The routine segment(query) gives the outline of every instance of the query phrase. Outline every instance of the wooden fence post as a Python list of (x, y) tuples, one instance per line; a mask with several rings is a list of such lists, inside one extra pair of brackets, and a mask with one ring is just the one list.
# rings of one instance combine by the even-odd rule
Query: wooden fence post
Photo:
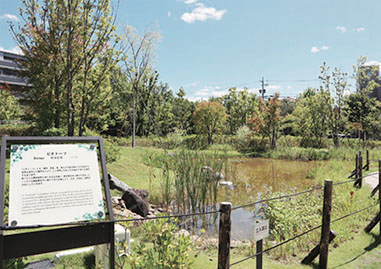
[(232, 204), (229, 202), (222, 202), (220, 205), (220, 215), (219, 232), (219, 236), (218, 259), (218, 268), (221, 269), (225, 269), (229, 268), (230, 264), (230, 251), (231, 229), (231, 210)]
[(362, 186), (362, 182), (363, 170), (363, 157), (361, 154), (359, 157), (359, 188), (363, 187)]
[(355, 170), (356, 168), (356, 173), (355, 178), (358, 178), (359, 174), (359, 154), (356, 154), (356, 165)]
[[(256, 256), (256, 269), (262, 269), (263, 267), (263, 254), (258, 254), (260, 255)], [(260, 240), (256, 242), (256, 252), (257, 254), (262, 252), (263, 250), (263, 240)]]
[(369, 171), (370, 165), (369, 155), (369, 151), (367, 148), (366, 153), (366, 171)]
[(328, 250), (329, 244), (330, 226), (331, 212), (332, 204), (332, 185), (333, 187), (332, 180), (330, 180), (326, 179), (324, 185), (324, 199), (323, 206), (322, 227), (321, 234), (320, 249), (319, 264), (319, 268), (327, 268), (328, 260)]

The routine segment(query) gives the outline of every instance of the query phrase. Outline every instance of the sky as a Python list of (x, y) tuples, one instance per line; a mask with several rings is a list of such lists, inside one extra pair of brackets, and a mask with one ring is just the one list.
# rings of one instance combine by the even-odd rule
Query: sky
[[(185, 89), (187, 98), (191, 100), (206, 100), (212, 96), (217, 97), (227, 93), (230, 87), (247, 88), (252, 92), (257, 93), (263, 76), (267, 85), (266, 90), (269, 95), (278, 92), (283, 96), (295, 97), (308, 87), (319, 87), (320, 83), (318, 79), (321, 64), (325, 61), (328, 66), (339, 68), (343, 71), (352, 74), (353, 66), (360, 55), (367, 56), (368, 60), (375, 63), (381, 62), (381, 41), (380, 26), (381, 0), (268, 0), (264, 1), (244, 0), (120, 0), (116, 25), (120, 34), (127, 23), (141, 32), (152, 27), (159, 30), (162, 37), (157, 47), (154, 68), (160, 73), (160, 80), (168, 84), (175, 94), (181, 86)], [(22, 23), (18, 10), (21, 6), (21, 0), (0, 0), (0, 49), (15, 51), (19, 50), (9, 31), (7, 21)]]

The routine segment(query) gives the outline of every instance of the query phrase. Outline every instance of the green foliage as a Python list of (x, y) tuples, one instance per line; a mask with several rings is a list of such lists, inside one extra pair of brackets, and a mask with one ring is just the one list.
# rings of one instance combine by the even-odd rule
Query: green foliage
[(32, 135), (35, 133), (35, 129), (33, 125), (26, 124), (14, 125), (7, 124), (3, 125), (0, 125), (0, 135), (20, 136)]
[(258, 101), (255, 94), (248, 92), (248, 89), (238, 90), (234, 87), (229, 89), (229, 93), (217, 99), (219, 101), (223, 104), (226, 109), (226, 112), (228, 116), (227, 122), (228, 124), (228, 132), (231, 134), (235, 134), (240, 127), (247, 125), (254, 112), (257, 112), (258, 108)]
[(11, 94), (9, 89), (6, 87), (0, 86), (0, 105), (1, 103), (0, 110), (0, 121), (16, 120), (20, 119), (21, 115), (23, 114), (19, 104), (15, 97)]
[[(115, 143), (113, 139), (109, 139), (105, 138), (104, 140), (103, 138), (103, 144), (107, 163), (111, 163), (117, 161), (120, 157), (121, 153), (120, 152), (120, 148), (117, 143)], [(84, 136), (88, 136), (95, 137), (100, 136), (97, 132), (90, 130), (86, 128), (84, 134)]]
[[(181, 234), (175, 237), (175, 234), (178, 229), (175, 223), (171, 223), (166, 220), (157, 219), (159, 220), (146, 222), (142, 225), (142, 239), (137, 247), (131, 251), (131, 255), (127, 257), (129, 265), (133, 268), (179, 268), (191, 268), (194, 261), (194, 259), (191, 255), (192, 245), (189, 237)], [(147, 245), (148, 242), (153, 244), (153, 246)]]
[(45, 136), (65, 136), (66, 134), (66, 130), (62, 128), (57, 128), (53, 127), (51, 128), (46, 130), (42, 132), (42, 135)]
[[(268, 202), (265, 208), (265, 215), (270, 221), (271, 238), (278, 243), (288, 239), (295, 235), (308, 230), (317, 226), (321, 223), (321, 204), (322, 195), (317, 193), (311, 193), (301, 196), (279, 200), (273, 200)], [(287, 256), (309, 248), (318, 242), (318, 236), (316, 235), (308, 241), (295, 241), (275, 249), (276, 254), (271, 253), (277, 257), (287, 258)], [(283, 195), (291, 194), (291, 192), (283, 193), (277, 193), (266, 194), (266, 198), (271, 198)]]
[(27, 264), (25, 263), (23, 258), (18, 258), (16, 259), (12, 259), (4, 260), (3, 263), (3, 268), (6, 269), (22, 269), (26, 268)]
[(15, 40), (25, 56), (23, 76), (27, 77), (32, 87), (28, 88), (28, 93), (33, 101), (31, 105), (33, 115), (41, 131), (53, 127), (66, 129), (69, 136), (73, 136), (75, 129), (81, 135), (91, 114), (100, 111), (100, 104), (105, 102), (109, 98), (108, 75), (110, 70), (118, 59), (113, 47), (109, 45), (113, 40), (115, 45), (118, 41), (114, 33), (113, 15), (110, 8), (111, 0), (99, 0), (91, 1), (79, 0), (61, 1), (23, 0), (20, 14), (23, 24), (17, 27), (11, 22), (10, 28)]
[(209, 145), (213, 143), (213, 136), (221, 131), (225, 122), (227, 117), (224, 106), (217, 102), (200, 102), (196, 107), (193, 116), (193, 120), (197, 132), (208, 136), (208, 143)]
[(268, 138), (270, 142), (270, 147), (275, 150), (276, 146), (276, 142), (278, 138), (279, 127), (281, 119), (280, 114), (281, 110), (280, 109), (279, 93), (276, 93), (274, 97), (266, 101), (260, 98), (260, 108), (258, 112), (254, 113), (250, 121), (254, 135), (260, 135), (264, 138)]
[(333, 99), (331, 97), (329, 91), (320, 91), (309, 89), (310, 92), (314, 92), (314, 94), (307, 95), (299, 100), (292, 115), (296, 132), (303, 137), (301, 144), (306, 147), (313, 147), (320, 148), (324, 146), (323, 143), (324, 138), (328, 135), (331, 117)]

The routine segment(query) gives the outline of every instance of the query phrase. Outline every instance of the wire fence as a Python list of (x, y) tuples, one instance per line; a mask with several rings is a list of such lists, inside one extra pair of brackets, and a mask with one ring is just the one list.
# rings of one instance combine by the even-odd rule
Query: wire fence
[[(6, 231), (28, 229), (35, 229), (53, 227), (78, 226), (83, 226), (99, 224), (120, 223), (138, 221), (146, 221), (160, 219), (182, 218), (205, 215), (221, 213), (221, 210), (210, 210), (212, 211), (197, 212), (193, 213), (179, 214), (150, 217), (139, 217), (109, 221), (78, 222), (55, 224), (43, 224), (20, 226), (15, 226), (1, 225), (0, 230)], [(235, 210), (269, 202), (275, 200), (285, 199), (295, 197), (304, 194), (313, 192), (325, 188), (322, 184), (307, 190), (285, 195), (260, 200), (250, 203), (233, 207), (230, 210)], [(234, 266), (248, 260), (256, 257), (297, 239), (321, 228), (324, 225), (319, 225), (281, 242), (262, 251), (259, 251), (255, 254), (230, 264), (230, 266)], [(333, 220), (329, 223), (334, 223), (344, 219), (360, 213), (380, 204), (379, 202), (366, 207)], [(336, 186), (358, 181), (363, 179), (367, 176), (361, 176), (353, 179), (332, 183), (332, 186)]]

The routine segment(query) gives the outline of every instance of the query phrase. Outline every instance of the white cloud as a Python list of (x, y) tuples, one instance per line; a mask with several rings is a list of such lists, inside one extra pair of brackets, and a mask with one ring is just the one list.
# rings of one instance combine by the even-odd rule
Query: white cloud
[(347, 31), (346, 27), (342, 26), (338, 26), (337, 25), (336, 30), (343, 32), (341, 33), (345, 33)]
[(191, 13), (187, 12), (183, 14), (182, 13), (181, 19), (185, 22), (191, 24), (189, 23), (193, 23), (196, 21), (205, 21), (208, 19), (221, 20), (223, 16), (227, 11), (226, 9), (218, 10), (217, 10), (213, 7), (207, 7), (202, 3), (198, 3), (196, 8), (192, 10), (192, 12)]
[(312, 47), (310, 51), (313, 53), (316, 53), (320, 51), (319, 48), (318, 49), (315, 45), (314, 47)]
[(10, 14), (2, 14), (4, 15), (0, 15), (0, 19), (4, 19), (8, 20), (19, 21), (18, 17), (14, 15)]
[(356, 32), (362, 32), (366, 30), (365, 28), (361, 27), (354, 29)]
[(199, 90), (193, 94), (189, 97), (188, 96), (188, 100), (193, 100), (191, 101), (200, 100), (205, 100), (209, 98), (210, 97), (220, 97), (228, 93), (228, 90), (221, 90), (221, 87), (217, 86), (205, 86), (205, 87)]
[(171, 12), (168, 12), (168, 17), (171, 17)]
[(184, 3), (189, 5), (197, 2), (199, 0), (185, 0)]
[(205, 88), (200, 90), (193, 94), (196, 96), (209, 96), (210, 94), (210, 90), (211, 89)]
[(311, 53), (317, 53), (321, 51), (325, 51), (329, 49), (329, 47), (327, 46), (323, 46), (319, 48), (315, 46), (313, 46), (310, 50)]

